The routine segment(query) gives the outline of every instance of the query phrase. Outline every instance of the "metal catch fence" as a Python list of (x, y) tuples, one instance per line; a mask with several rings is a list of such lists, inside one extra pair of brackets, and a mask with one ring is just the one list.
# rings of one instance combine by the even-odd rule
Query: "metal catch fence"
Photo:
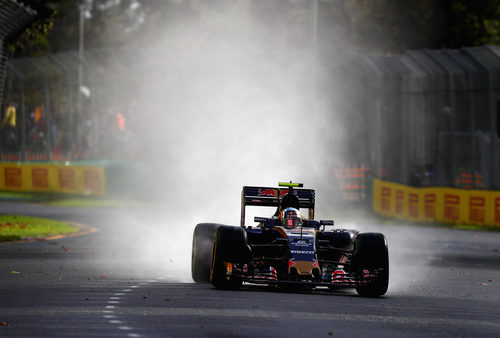
[[(352, 53), (335, 64), (335, 75), (340, 77), (345, 94), (340, 105), (345, 111), (346, 120), (357, 114), (348, 134), (359, 135), (356, 146), (349, 151), (357, 157), (349, 163), (362, 163), (371, 176), (412, 186), (444, 186), (475, 189), (500, 189), (500, 75), (500, 46), (485, 46), (456, 50), (420, 50), (394, 55)], [(127, 76), (133, 71), (140, 73), (140, 67), (155, 67), (144, 62), (136, 61), (148, 59), (137, 50), (110, 49), (86, 51), (82, 60), (75, 51), (35, 58), (10, 60), (7, 64), (2, 117), (3, 126), (0, 130), (0, 154), (4, 160), (42, 160), (109, 159), (133, 156), (136, 148), (132, 134), (124, 126), (124, 120), (138, 119), (140, 114), (134, 111), (134, 102), (140, 78)], [(15, 129), (8, 129), (7, 109), (12, 106), (16, 109), (18, 122)], [(356, 187), (356, 199), (364, 197), (361, 187), (367, 187), (365, 183), (345, 187)], [(341, 178), (347, 182), (352, 179), (345, 175)]]
[(369, 155), (367, 159), (373, 176), (395, 182), (413, 186), (444, 186), (477, 189), (500, 189), (500, 88), (500, 46), (483, 46), (456, 50), (425, 50), (409, 51), (399, 55), (354, 54), (347, 68), (352, 76), (351, 84), (360, 90), (368, 128)]
[[(80, 59), (77, 52), (68, 52), (33, 58), (20, 58), (8, 60), (7, 66), (4, 105), (2, 115), (4, 126), (1, 130), (0, 148), (2, 160), (53, 160), (58, 161), (88, 159), (95, 160), (104, 159), (123, 158), (132, 153), (134, 148), (130, 141), (130, 133), (125, 128), (125, 118), (131, 116), (127, 110), (130, 106), (126, 98), (132, 98), (133, 83), (127, 88), (126, 83), (131, 81), (125, 78), (127, 74), (125, 63), (113, 63), (113, 53), (120, 53), (120, 50), (94, 50), (85, 53), (84, 59)], [(15, 109), (17, 121), (14, 128), (7, 130), (8, 109)], [(121, 92), (112, 89), (115, 82), (120, 84)]]

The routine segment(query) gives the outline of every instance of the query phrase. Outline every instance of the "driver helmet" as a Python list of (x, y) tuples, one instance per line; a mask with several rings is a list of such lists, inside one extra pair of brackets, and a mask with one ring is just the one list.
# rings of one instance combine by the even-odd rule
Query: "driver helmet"
[(280, 220), (282, 225), (287, 228), (295, 228), (298, 226), (302, 225), (302, 217), (297, 209), (293, 208), (286, 208), (281, 212), (280, 216)]

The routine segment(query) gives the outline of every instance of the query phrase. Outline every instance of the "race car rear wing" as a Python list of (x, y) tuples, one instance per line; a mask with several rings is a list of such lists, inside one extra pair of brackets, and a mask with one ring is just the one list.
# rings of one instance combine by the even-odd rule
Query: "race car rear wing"
[(309, 219), (314, 219), (315, 194), (315, 190), (311, 189), (295, 189), (289, 185), (285, 188), (262, 187), (248, 186), (244, 186), (242, 190), (241, 217), (241, 226), (244, 227), (245, 219), (245, 210), (246, 206), (274, 207), (278, 209), (284, 196), (290, 192), (294, 194), (298, 197), (299, 207), (308, 209), (308, 215)]

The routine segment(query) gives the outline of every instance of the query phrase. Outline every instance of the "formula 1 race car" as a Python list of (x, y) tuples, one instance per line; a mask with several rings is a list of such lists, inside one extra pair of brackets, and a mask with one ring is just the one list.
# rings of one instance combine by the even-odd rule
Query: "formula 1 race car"
[[(382, 233), (360, 233), (356, 230), (334, 229), (332, 220), (314, 221), (315, 191), (310, 189), (302, 189), (302, 183), (279, 183), (280, 188), (244, 186), (242, 191), (241, 222), (240, 227), (209, 223), (201, 223), (196, 226), (193, 236), (192, 259), (192, 279), (198, 283), (211, 283), (218, 289), (238, 289), (243, 282), (291, 288), (295, 287), (311, 289), (324, 287), (328, 289), (347, 288), (355, 288), (359, 295), (373, 297), (384, 295), (388, 289), (389, 263), (387, 241)], [(255, 217), (256, 226), (245, 226), (245, 206), (262, 206), (275, 207), (277, 212), (271, 217)], [(300, 209), (308, 209), (308, 218), (302, 217)]]

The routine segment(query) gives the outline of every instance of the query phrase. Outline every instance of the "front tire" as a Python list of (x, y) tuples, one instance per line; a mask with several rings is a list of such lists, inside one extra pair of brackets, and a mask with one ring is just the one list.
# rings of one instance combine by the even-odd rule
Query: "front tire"
[(211, 257), (214, 238), (217, 228), (221, 226), (220, 224), (208, 223), (200, 223), (195, 228), (193, 233), (192, 252), (192, 260), (191, 269), (192, 279), (197, 283), (210, 283)]
[(242, 286), (242, 279), (234, 274), (233, 268), (234, 264), (245, 264), (251, 259), (251, 252), (247, 242), (246, 233), (242, 227), (222, 226), (217, 229), (213, 245), (212, 256), (212, 264), (210, 276), (211, 282), (213, 286), (219, 289), (228, 289), (235, 290)]
[(379, 233), (362, 233), (355, 238), (354, 248), (355, 246), (352, 262), (353, 271), (360, 273), (365, 269), (372, 271), (375, 269), (378, 270), (378, 275), (374, 283), (366, 286), (360, 286), (356, 287), (356, 291), (360, 296), (371, 297), (376, 297), (384, 295), (387, 292), (389, 279), (389, 259), (387, 242), (385, 236)]

